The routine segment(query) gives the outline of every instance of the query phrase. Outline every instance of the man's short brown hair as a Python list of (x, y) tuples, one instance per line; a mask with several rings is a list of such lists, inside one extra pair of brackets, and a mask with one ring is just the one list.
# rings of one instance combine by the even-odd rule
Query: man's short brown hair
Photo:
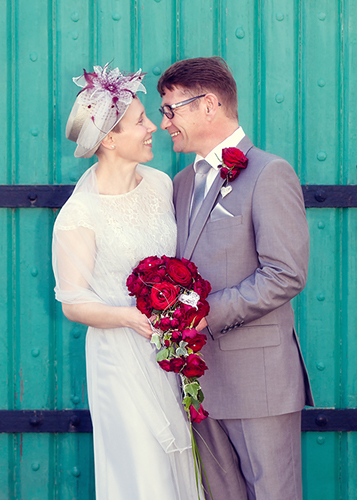
[(192, 95), (198, 95), (207, 92), (211, 92), (215, 94), (222, 105), (227, 115), (232, 118), (238, 118), (237, 110), (238, 106), (237, 91), (236, 83), (226, 62), (220, 57), (215, 56), (213, 57), (204, 57), (188, 59), (176, 62), (167, 69), (160, 78), (157, 85), (157, 89), (161, 96), (165, 95), (165, 89), (171, 91), (175, 88), (180, 88), (189, 90)]

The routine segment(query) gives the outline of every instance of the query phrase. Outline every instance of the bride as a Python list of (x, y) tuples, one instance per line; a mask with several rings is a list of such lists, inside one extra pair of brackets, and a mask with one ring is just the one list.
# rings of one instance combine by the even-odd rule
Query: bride
[(86, 340), (86, 357), (88, 394), (93, 430), (97, 500), (194, 500), (198, 498), (188, 423), (182, 408), (179, 388), (174, 374), (163, 371), (155, 361), (155, 349), (149, 341), (152, 333), (148, 319), (135, 307), (126, 287), (126, 279), (138, 262), (149, 255), (175, 256), (176, 229), (172, 203), (172, 185), (168, 175), (142, 164), (152, 160), (152, 135), (157, 128), (146, 116), (144, 107), (136, 95), (138, 91), (146, 92), (141, 82), (143, 77), (141, 70), (134, 74), (124, 76), (116, 69), (106, 67), (94, 66), (94, 71), (73, 79), (82, 89), (75, 102), (67, 122), (66, 137), (78, 144), (74, 156), (88, 158), (96, 154), (99, 161), (86, 171), (56, 219), (53, 236), (53, 267), (56, 280), (56, 297), (62, 304), (64, 314), (72, 321), (89, 325)]

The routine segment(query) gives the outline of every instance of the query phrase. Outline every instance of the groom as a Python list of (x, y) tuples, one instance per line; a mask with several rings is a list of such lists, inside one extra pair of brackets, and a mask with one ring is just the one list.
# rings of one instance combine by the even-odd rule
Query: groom
[[(178, 228), (177, 257), (191, 259), (198, 267), (200, 274), (212, 284), (212, 291), (209, 297), (210, 313), (198, 326), (207, 334), (207, 343), (202, 352), (209, 370), (200, 380), (205, 398), (204, 406), (211, 416), (196, 426), (203, 439), (197, 438), (214, 500), (301, 500), (301, 408), (313, 404), (308, 378), (294, 328), (294, 318), (290, 300), (304, 288), (307, 276), (308, 258), (308, 229), (300, 184), (291, 166), (285, 160), (255, 148), (238, 123), (236, 83), (225, 62), (217, 57), (182, 60), (167, 69), (158, 82), (158, 90), (162, 98), (162, 129), (166, 129), (172, 137), (174, 152), (196, 153), (196, 160), (174, 178), (174, 198)], [(222, 151), (227, 147), (234, 160), (226, 166), (238, 165), (224, 180), (221, 175)]]

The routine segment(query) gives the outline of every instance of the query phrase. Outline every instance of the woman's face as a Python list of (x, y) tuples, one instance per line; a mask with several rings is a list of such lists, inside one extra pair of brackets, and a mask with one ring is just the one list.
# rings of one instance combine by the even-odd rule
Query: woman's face
[(115, 146), (115, 151), (117, 155), (128, 162), (141, 163), (145, 163), (152, 160), (153, 156), (152, 149), (152, 134), (158, 129), (146, 116), (144, 107), (138, 98), (134, 98), (120, 122), (120, 132), (114, 132)]

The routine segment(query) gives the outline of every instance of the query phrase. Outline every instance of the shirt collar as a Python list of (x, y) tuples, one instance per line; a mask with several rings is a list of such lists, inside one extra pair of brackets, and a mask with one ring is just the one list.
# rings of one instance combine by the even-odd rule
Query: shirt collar
[(237, 130), (235, 130), (232, 134), (219, 144), (204, 158), (197, 154), (194, 163), (194, 169), (196, 172), (196, 163), (203, 159), (207, 161), (215, 170), (218, 170), (219, 165), (221, 165), (222, 161), (222, 149), (230, 147), (236, 147), (243, 138), (245, 134), (241, 126), (239, 126)]

